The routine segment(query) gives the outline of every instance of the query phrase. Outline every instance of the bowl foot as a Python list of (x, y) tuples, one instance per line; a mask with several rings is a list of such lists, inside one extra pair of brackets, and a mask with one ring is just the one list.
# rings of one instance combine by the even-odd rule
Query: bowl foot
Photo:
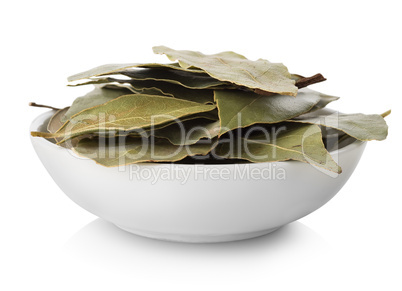
[(270, 233), (280, 228), (281, 227), (277, 227), (265, 230), (253, 232), (245, 233), (234, 234), (222, 235), (184, 235), (176, 234), (158, 233), (138, 230), (114, 224), (119, 228), (133, 234), (149, 238), (160, 240), (177, 242), (192, 243), (211, 243), (228, 242), (249, 239), (265, 235)]

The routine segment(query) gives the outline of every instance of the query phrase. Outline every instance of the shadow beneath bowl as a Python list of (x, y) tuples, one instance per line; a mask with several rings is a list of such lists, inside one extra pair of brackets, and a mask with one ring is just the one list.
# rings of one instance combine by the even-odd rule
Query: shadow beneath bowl
[(274, 263), (275, 259), (282, 260), (286, 257), (308, 257), (321, 251), (327, 247), (325, 240), (312, 230), (300, 222), (296, 221), (273, 232), (264, 236), (246, 240), (222, 243), (204, 244), (193, 244), (163, 241), (142, 237), (123, 231), (112, 224), (101, 219), (96, 219), (81, 229), (66, 242), (65, 249), (70, 256), (95, 264), (106, 264), (115, 268), (127, 269), (127, 266), (135, 264), (144, 264), (164, 265), (168, 268), (171, 263), (177, 264), (192, 265), (196, 262), (214, 262), (214, 264), (233, 262), (268, 259)]

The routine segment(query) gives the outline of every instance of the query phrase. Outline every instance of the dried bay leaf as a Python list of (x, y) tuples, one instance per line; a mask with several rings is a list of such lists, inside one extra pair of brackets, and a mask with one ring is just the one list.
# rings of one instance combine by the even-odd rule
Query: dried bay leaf
[(280, 130), (275, 139), (269, 138), (264, 134), (259, 133), (253, 134), (246, 138), (242, 137), (241, 139), (235, 138), (229, 140), (218, 145), (215, 150), (216, 155), (226, 159), (244, 159), (254, 163), (265, 162), (270, 162), (292, 160), (296, 160), (308, 163), (328, 170), (337, 173), (341, 173), (341, 169), (332, 158), (326, 149), (322, 140), (322, 135), (319, 126), (307, 124), (292, 124), (290, 123), (286, 125), (286, 130)]
[(147, 127), (145, 127), (131, 131), (122, 131), (110, 133), (106, 133), (109, 137), (114, 135), (119, 136), (129, 135), (135, 137), (149, 137), (155, 134), (154, 132), (164, 129), (168, 127), (171, 127), (169, 130), (172, 130), (172, 127), (176, 129), (180, 124), (184, 124), (189, 122), (194, 121), (194, 123), (199, 122), (211, 123), (215, 122), (219, 122), (218, 119), (219, 119), (217, 110), (215, 108), (214, 110), (203, 112), (198, 113), (182, 117), (178, 119), (174, 120), (170, 120), (164, 123)]
[(338, 135), (328, 136), (325, 139), (323, 134), (323, 141), (328, 151), (332, 151), (340, 149), (356, 141), (356, 139), (340, 131)]
[[(135, 93), (154, 95), (160, 95), (171, 96), (180, 99), (201, 103), (213, 103), (214, 101), (213, 90), (209, 89), (202, 89), (193, 90), (176, 84), (155, 80), (123, 80), (112, 78), (101, 78), (93, 80), (69, 86), (77, 86), (93, 84), (110, 84), (111, 85), (116, 83), (127, 84), (131, 85), (132, 88), (126, 87)], [(160, 91), (156, 94), (144, 93), (141, 92), (150, 92), (149, 90)], [(106, 86), (109, 88), (109, 85)]]
[(136, 88), (134, 87), (130, 84), (107, 84), (102, 87), (102, 88), (107, 89), (119, 90), (126, 89), (130, 91), (131, 93), (138, 94), (152, 95), (165, 96), (173, 97), (173, 95), (168, 93), (164, 93), (163, 91), (159, 89), (154, 87), (150, 88)]
[(277, 94), (296, 96), (298, 90), (295, 83), (287, 69), (283, 64), (275, 63), (271, 63), (266, 60), (260, 59), (256, 61), (250, 61), (243, 56), (232, 52), (226, 52), (210, 55), (205, 55), (199, 52), (183, 50), (179, 51), (163, 46), (158, 46), (153, 48), (154, 53), (159, 54), (165, 54), (169, 59), (173, 61), (177, 60), (183, 68), (196, 67), (201, 69), (214, 78), (221, 81), (233, 83), (242, 86), (253, 89), (258, 89), (266, 92), (279, 93)]
[(124, 64), (108, 64), (96, 67), (87, 71), (82, 72), (68, 77), (68, 81), (70, 82), (89, 78), (104, 75), (115, 74), (126, 70), (132, 68), (168, 68), (177, 70), (190, 72), (197, 73), (205, 73), (197, 68), (184, 68), (177, 64), (178, 63), (169, 64), (147, 63), (149, 64), (131, 63), (126, 63)]
[(359, 114), (352, 114), (334, 113), (329, 115), (313, 116), (309, 114), (293, 120), (287, 120), (290, 122), (314, 124), (336, 129), (345, 133), (350, 136), (362, 141), (379, 140), (383, 140), (387, 137), (388, 131), (388, 127), (384, 119), (381, 115), (374, 114), (368, 115), (357, 113)]
[(92, 78), (88, 80), (80, 82), (73, 84), (68, 84), (69, 87), (74, 87), (88, 85), (99, 85), (119, 83), (122, 84), (126, 83), (130, 80), (124, 80), (115, 78), (107, 77), (100, 77), (98, 78)]
[(203, 122), (210, 123), (217, 122), (219, 118), (218, 113), (216, 109), (185, 116), (174, 120), (170, 120), (166, 122), (160, 124), (139, 128), (129, 131), (104, 130), (100, 132), (96, 132), (91, 134), (93, 136), (98, 136), (112, 138), (110, 137), (126, 136), (128, 135), (132, 137), (141, 137), (148, 138), (152, 136), (154, 132), (164, 129), (167, 127), (171, 127), (170, 130), (174, 126), (179, 126), (178, 124), (186, 123), (191, 121), (198, 122)]
[[(134, 86), (130, 80), (125, 80), (107, 77), (103, 78), (92, 79), (88, 81), (67, 86), (74, 87), (88, 85), (95, 85), (95, 87), (99, 87), (105, 89), (125, 90), (126, 89), (133, 93), (138, 94), (156, 95), (163, 96), (168, 96), (173, 97), (173, 94), (163, 92), (161, 89), (155, 87), (149, 86), (148, 87), (144, 86)], [(97, 86), (101, 84), (103, 86)]]
[(59, 137), (63, 137), (63, 141), (79, 135), (103, 131), (127, 131), (164, 123), (170, 120), (202, 112), (206, 112), (215, 109), (216, 105), (206, 105), (188, 101), (167, 97), (137, 94), (130, 94), (121, 96), (106, 103), (81, 111), (73, 116), (55, 133), (32, 132), (32, 136), (37, 136), (49, 138)]
[(293, 118), (309, 111), (321, 100), (321, 93), (304, 88), (300, 90), (296, 97), (280, 95), (265, 96), (250, 92), (235, 90), (215, 90), (214, 92), (221, 123), (221, 134), (239, 127), (245, 127), (259, 123), (266, 123), (268, 124), (281, 122)]
[(212, 122), (209, 120), (194, 119), (187, 122), (175, 123), (167, 127), (155, 130), (150, 132), (150, 134), (159, 138), (165, 138), (169, 140), (173, 145), (189, 145), (197, 143), (201, 139), (205, 138), (210, 139), (217, 137), (219, 133), (220, 129), (220, 125), (219, 121)]
[[(164, 82), (176, 84), (191, 89), (223, 88), (233, 87), (233, 84), (217, 80), (204, 73), (194, 73), (183, 71), (154, 68), (134, 69), (116, 72), (108, 75), (122, 75), (128, 77), (132, 80), (141, 81), (153, 80), (154, 81)], [(88, 81), (81, 83), (70, 85), (73, 86), (91, 84), (100, 84), (111, 81), (120, 82), (128, 82), (131, 80), (114, 78), (108, 77), (97, 79), (91, 79), (88, 83)]]
[(126, 88), (122, 88), (118, 90), (105, 88), (98, 86), (92, 91), (85, 95), (81, 97), (76, 98), (71, 106), (62, 119), (63, 122), (65, 122), (71, 118), (74, 115), (86, 109), (103, 104), (116, 98), (120, 96), (125, 95), (132, 94), (132, 92)]
[(134, 80), (130, 81), (131, 86), (137, 87), (144, 86), (148, 88), (151, 87), (157, 88), (166, 94), (169, 94), (176, 98), (205, 104), (208, 103), (214, 103), (214, 95), (213, 90), (209, 89), (202, 89), (192, 90), (176, 84), (150, 80), (144, 81), (139, 81)]
[(216, 145), (216, 140), (210, 140), (201, 142), (188, 146), (181, 146), (173, 145), (165, 139), (151, 140), (146, 142), (142, 139), (128, 137), (121, 140), (117, 140), (113, 139), (112, 142), (101, 142), (97, 139), (83, 139), (72, 149), (78, 154), (82, 156), (87, 157), (93, 160), (97, 163), (107, 167), (113, 167), (144, 162), (172, 162), (181, 160), (185, 157), (199, 155), (206, 156)]
[[(339, 97), (328, 95), (320, 93), (320, 101), (316, 104), (314, 106), (310, 111), (311, 112), (321, 109), (325, 107), (330, 103), (334, 101), (340, 100), (339, 99)], [(302, 90), (311, 90), (306, 88)]]
[[(47, 128), (47, 130), (51, 133), (56, 133), (58, 129), (62, 127), (64, 123), (62, 120), (67, 111), (68, 111), (69, 107), (67, 107), (57, 111), (51, 118), (48, 123)], [(78, 136), (68, 142), (62, 144), (61, 146), (70, 149), (75, 145), (79, 142), (78, 141), (84, 138), (89, 137), (87, 136)], [(56, 143), (60, 142), (63, 138), (53, 138)]]
[[(71, 107), (57, 111), (48, 122), (48, 132), (31, 132), (32, 135), (56, 140), (57, 144), (75, 150), (78, 154), (93, 159), (99, 164), (109, 167), (142, 162), (232, 163), (297, 160), (338, 173), (342, 171), (332, 158), (328, 151), (347, 145), (357, 140), (381, 140), (387, 137), (387, 127), (384, 118), (389, 112), (378, 115), (350, 114), (332, 114), (325, 106), (339, 98), (302, 88), (326, 80), (321, 74), (305, 77), (295, 74), (290, 74), (284, 64), (275, 64), (263, 59), (252, 61), (241, 55), (231, 52), (206, 55), (199, 52), (175, 50), (162, 46), (152, 48), (156, 54), (164, 54), (175, 63), (168, 64), (146, 63), (111, 64), (98, 67), (69, 77), (69, 81), (76, 81), (68, 86), (95, 85), (95, 90), (75, 100)], [(53, 107), (32, 103), (35, 107)], [(272, 139), (268, 131), (275, 134)]]
[[(64, 122), (62, 120), (69, 109), (69, 107), (65, 107), (65, 108), (57, 110), (55, 114), (51, 117), (48, 123), (47, 128), (48, 132), (53, 133), (54, 133), (63, 126)], [(62, 140), (59, 138), (54, 138), (54, 142), (58, 142)]]
[(174, 70), (170, 70), (154, 68), (148, 68), (150, 69), (128, 70), (118, 73), (128, 77), (134, 80), (141, 80), (143, 81), (148, 80), (161, 81), (175, 84), (180, 85), (186, 88), (193, 89), (204, 89), (222, 87), (222, 88), (232, 86), (234, 86), (229, 83), (220, 81), (211, 77), (207, 74), (193, 73), (184, 71)]
[(65, 108), (57, 110), (56, 112), (50, 119), (47, 126), (47, 130), (51, 133), (53, 133), (57, 132), (58, 129), (61, 128), (64, 123), (62, 120), (66, 113), (69, 109), (71, 107), (65, 107)]

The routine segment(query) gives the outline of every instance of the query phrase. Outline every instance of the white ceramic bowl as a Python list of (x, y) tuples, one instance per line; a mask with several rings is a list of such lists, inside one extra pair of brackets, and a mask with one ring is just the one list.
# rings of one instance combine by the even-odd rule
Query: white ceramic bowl
[[(42, 138), (34, 137), (32, 143), (40, 159), (53, 179), (69, 198), (85, 209), (127, 231), (143, 236), (160, 239), (187, 242), (220, 242), (238, 240), (260, 236), (269, 233), (314, 211), (324, 205), (342, 188), (353, 172), (364, 150), (366, 143), (358, 141), (331, 153), (343, 170), (342, 174), (336, 175), (316, 168), (306, 163), (291, 161), (272, 163), (211, 165), (163, 164), (152, 163), (128, 166), (124, 168), (108, 168), (98, 165), (92, 160), (79, 157), (70, 150), (58, 146)], [(42, 130), (53, 112), (50, 111), (41, 115), (34, 120), (31, 126), (32, 131)], [(190, 173), (186, 181), (178, 173)]]

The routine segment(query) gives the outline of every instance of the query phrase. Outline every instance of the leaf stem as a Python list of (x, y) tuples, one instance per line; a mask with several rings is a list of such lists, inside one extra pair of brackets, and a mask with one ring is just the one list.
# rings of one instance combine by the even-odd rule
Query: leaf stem
[(322, 82), (326, 80), (326, 78), (321, 74), (317, 74), (310, 77), (305, 77), (300, 79), (296, 81), (295, 85), (300, 89), (316, 83)]
[(391, 110), (389, 110), (385, 112), (380, 115), (384, 118), (388, 116), (390, 113), (391, 115)]
[(34, 102), (31, 102), (30, 101), (29, 106), (38, 107), (47, 108), (55, 110), (60, 110), (60, 108), (56, 108), (51, 106), (46, 105), (38, 104)]
[[(319, 73), (310, 77), (303, 77), (296, 81), (295, 86), (297, 86), (299, 90), (300, 89), (308, 86), (314, 84), (325, 81), (327, 79), (321, 74)], [(270, 96), (275, 95), (275, 93), (264, 91), (260, 89), (253, 89), (254, 92), (261, 95)]]

